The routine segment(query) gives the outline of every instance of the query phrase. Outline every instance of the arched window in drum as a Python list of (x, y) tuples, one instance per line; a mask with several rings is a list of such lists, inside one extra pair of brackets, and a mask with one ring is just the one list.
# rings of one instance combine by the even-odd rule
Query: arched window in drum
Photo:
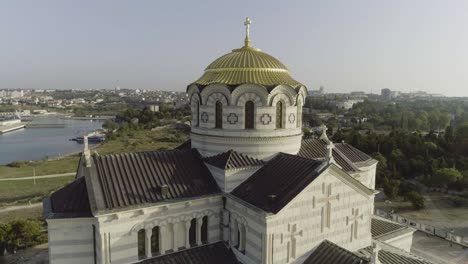
[(221, 101), (216, 101), (215, 108), (215, 128), (222, 128), (222, 123), (223, 121), (222, 114), (223, 108), (222, 110), (223, 105), (222, 105)]
[(284, 128), (283, 115), (284, 117), (284, 103), (282, 101), (278, 101), (276, 107), (276, 128)]
[(245, 129), (254, 129), (254, 119), (255, 121), (254, 114), (254, 103), (251, 101), (247, 101), (245, 105)]

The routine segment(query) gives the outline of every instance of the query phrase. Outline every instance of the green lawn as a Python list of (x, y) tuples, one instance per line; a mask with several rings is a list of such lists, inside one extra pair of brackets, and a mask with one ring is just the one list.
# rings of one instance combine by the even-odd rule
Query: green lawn
[(61, 159), (48, 161), (39, 161), (27, 162), (21, 163), (21, 167), (16, 167), (0, 166), (0, 178), (7, 178), (24, 177), (33, 176), (33, 170), (35, 170), (36, 176), (52, 174), (57, 174), (71, 172), (75, 171), (78, 165), (79, 155), (71, 155), (73, 156), (68, 156)]
[(126, 152), (134, 152), (167, 149), (171, 149), (179, 145), (183, 142), (188, 139), (188, 135), (184, 133), (176, 131), (177, 130), (166, 128), (161, 128), (153, 131), (147, 130), (136, 130), (122, 133), (115, 139), (103, 142), (100, 146), (95, 149), (100, 155), (111, 154)]
[(64, 186), (73, 180), (75, 176), (68, 176), (64, 177), (54, 178), (41, 179), (37, 179), (35, 185), (33, 180), (9, 181), (4, 181), (0, 182), (0, 206), (9, 205), (16, 203), (21, 204), (30, 202), (41, 202), (44, 197), (49, 196), (51, 192), (56, 190)]
[(40, 207), (33, 207), (19, 210), (4, 212), (0, 212), (0, 223), (5, 223), (16, 218), (33, 219), (38, 220), (42, 220), (43, 216), (42, 215), (43, 209), (42, 211), (42, 206), (38, 206)]

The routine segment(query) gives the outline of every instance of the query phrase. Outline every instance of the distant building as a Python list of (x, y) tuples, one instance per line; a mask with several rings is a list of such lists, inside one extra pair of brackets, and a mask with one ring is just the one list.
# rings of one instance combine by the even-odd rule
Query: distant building
[(324, 94), (324, 87), (322, 86), (320, 86), (319, 90), (309, 90), (308, 92), (309, 96), (319, 96)]
[(159, 112), (159, 105), (150, 105), (149, 107), (152, 112)]
[(335, 104), (336, 108), (346, 110), (348, 110), (352, 108), (354, 104), (365, 101), (362, 99), (348, 99), (350, 100), (338, 101)]
[(385, 88), (381, 90), (381, 98), (384, 100), (391, 100), (391, 90), (389, 88)]

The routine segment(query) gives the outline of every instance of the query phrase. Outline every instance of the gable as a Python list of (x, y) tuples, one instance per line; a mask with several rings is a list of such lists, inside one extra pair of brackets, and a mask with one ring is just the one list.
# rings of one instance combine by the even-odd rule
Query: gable
[(268, 212), (276, 213), (289, 203), (295, 197), (319, 175), (322, 168), (322, 162), (304, 158), (294, 155), (280, 153), (261, 168), (236, 188), (233, 190), (232, 194), (250, 204)]
[[(284, 211), (288, 211), (288, 208), (293, 207), (296, 202), (299, 202), (304, 199), (308, 199), (309, 195), (304, 193), (312, 193), (314, 197), (322, 196), (323, 189), (326, 189), (330, 183), (330, 179), (325, 179), (331, 177), (338, 181), (342, 182), (344, 186), (358, 194), (363, 199), (368, 200), (374, 197), (374, 191), (369, 189), (357, 180), (350, 175), (343, 171), (338, 167), (334, 164), (330, 164), (311, 182), (286, 205), (276, 214), (280, 214)], [(343, 195), (332, 190), (332, 195), (338, 194), (338, 196)], [(312, 204), (315, 201), (309, 199)]]

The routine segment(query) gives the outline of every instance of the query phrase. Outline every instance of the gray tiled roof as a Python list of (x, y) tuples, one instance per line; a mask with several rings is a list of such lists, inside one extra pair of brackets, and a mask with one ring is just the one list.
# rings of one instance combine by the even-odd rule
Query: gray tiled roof
[[(94, 154), (93, 159), (93, 167), (98, 180), (93, 180), (93, 185), (97, 184), (92, 187), (102, 194), (102, 204), (99, 209), (111, 209), (170, 200), (208, 195), (220, 192), (220, 191), (212, 175), (204, 164), (198, 151), (191, 149), (181, 149), (177, 150), (157, 151), (98, 156)], [(163, 196), (162, 192), (163, 186), (167, 186), (167, 194)]]
[(185, 250), (180, 251), (173, 253), (149, 259), (137, 263), (145, 264), (211, 264), (235, 264), (239, 263), (231, 250), (222, 242), (218, 242), (216, 243), (202, 246)]
[(384, 220), (383, 220), (373, 217), (371, 220), (371, 229), (372, 237), (375, 238), (381, 237), (401, 230), (407, 229), (407, 227), (396, 223)]
[(264, 161), (242, 154), (232, 150), (210, 157), (204, 159), (206, 163), (210, 164), (216, 167), (227, 170), (233, 169), (237, 169), (263, 165)]
[[(378, 258), (381, 264), (432, 264), (432, 263), (422, 258), (410, 253), (397, 248), (385, 243), (378, 243), (381, 247), (378, 253)], [(369, 257), (372, 253), (372, 247), (370, 246), (363, 249), (359, 250), (359, 252)]]
[[(322, 159), (326, 158), (327, 154), (327, 143), (325, 140), (321, 139), (309, 138), (311, 139), (306, 139), (302, 140), (300, 151), (297, 155), (305, 158), (314, 159)], [(339, 151), (336, 147), (333, 151), (333, 158), (339, 166), (341, 166), (345, 171), (349, 172), (353, 172), (357, 171), (357, 170), (350, 160), (344, 157), (344, 154), (339, 152)]]
[(52, 214), (47, 217), (52, 218), (58, 218), (81, 217), (88, 217), (92, 215), (91, 212), (87, 189), (86, 188), (86, 183), (84, 177), (80, 177), (67, 185), (61, 189), (53, 193), (50, 198), (50, 210)]
[(361, 255), (354, 253), (343, 248), (327, 240), (326, 240), (321, 243), (303, 263), (306, 264), (365, 264), (369, 263), (368, 259)]
[(188, 140), (179, 145), (180, 146), (175, 147), (175, 149), (191, 149), (191, 139), (188, 139)]
[[(279, 153), (251, 176), (232, 191), (233, 195), (257, 207), (269, 212), (277, 213), (295, 197), (299, 193), (313, 181), (320, 173), (319, 169), (322, 162), (301, 157), (294, 155)], [(272, 200), (267, 197), (270, 195), (275, 195), (275, 198)]]
[(350, 161), (354, 163), (367, 161), (371, 159), (371, 157), (358, 149), (349, 144), (342, 142), (344, 143), (338, 143), (335, 145), (337, 149), (345, 155)]

